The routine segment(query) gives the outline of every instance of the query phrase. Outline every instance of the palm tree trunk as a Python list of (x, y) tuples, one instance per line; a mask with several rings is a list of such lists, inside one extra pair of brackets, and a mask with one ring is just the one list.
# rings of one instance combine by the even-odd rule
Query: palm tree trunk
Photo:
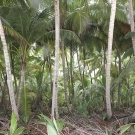
[[(67, 78), (68, 82), (68, 86), (70, 86), (70, 71), (68, 61), (67, 54), (65, 50), (65, 56), (66, 62), (68, 73), (68, 80)], [(70, 94), (69, 93), (69, 95), (70, 95)]]
[(50, 83), (51, 93), (53, 91), (53, 87), (52, 74), (52, 69), (51, 58), (51, 54), (48, 58), (49, 65), (49, 69), (50, 79)]
[(111, 61), (112, 47), (113, 37), (114, 23), (115, 19), (116, 7), (116, 0), (112, 0), (111, 7), (111, 11), (110, 22), (109, 26), (108, 41), (108, 54), (107, 58), (106, 73), (106, 99), (107, 115), (107, 119), (109, 120), (112, 116), (111, 102), (110, 99), (110, 75)]
[[(85, 68), (85, 62), (86, 58), (85, 47), (83, 45), (83, 58), (84, 56), (83, 61), (83, 77), (82, 75), (83, 78), (82, 79), (83, 83), (82, 81), (83, 85), (83, 91), (84, 93), (85, 94), (84, 90), (84, 80)], [(85, 96), (84, 94), (84, 96), (85, 98)]]
[[(3, 77), (5, 78), (4, 80), (4, 84), (3, 88), (1, 84), (0, 83), (0, 88), (2, 92), (1, 100), (0, 105), (0, 110), (1, 112), (4, 108), (4, 110), (8, 108), (5, 107), (7, 106), (6, 95), (7, 81), (7, 76)], [(2, 81), (1, 80), (1, 82), (2, 82)]]
[(64, 46), (64, 40), (62, 37), (61, 41), (62, 51), (62, 58), (63, 72), (63, 77), (64, 81), (63, 79), (64, 83), (64, 87), (65, 95), (66, 103), (68, 111), (70, 111), (69, 106), (69, 100), (67, 99), (69, 99), (68, 95), (67, 86), (66, 81), (67, 83), (66, 78), (65, 65), (65, 53), (64, 49), (65, 51)]
[(73, 63), (72, 59), (73, 61), (73, 51), (72, 53), (73, 49), (72, 51), (73, 47), (72, 49), (72, 44), (71, 42), (70, 49), (70, 74), (71, 88), (71, 92), (72, 96), (71, 94), (72, 102), (73, 107), (74, 105), (74, 89), (73, 76), (73, 70), (71, 69), (73, 69), (72, 65)]
[(14, 68), (15, 70), (14, 65), (14, 60), (12, 52), (10, 55), (11, 57), (11, 63), (12, 69), (12, 73), (14, 77), (15, 90), (16, 93), (17, 91), (17, 80), (15, 75), (15, 71)]
[[(117, 51), (117, 55), (119, 60), (119, 68), (118, 77), (120, 75), (121, 71), (121, 56), (120, 51), (117, 44), (115, 40), (114, 39), (114, 44)], [(118, 85), (118, 109), (120, 109), (121, 101), (121, 82), (119, 82)]]
[(59, 63), (59, 47), (60, 31), (60, 22), (59, 7), (59, 0), (54, 0), (55, 14), (55, 59), (54, 74), (53, 88), (52, 101), (52, 110), (51, 115), (52, 113), (52, 117), (54, 117), (54, 112), (56, 112), (56, 118), (60, 117), (58, 116), (58, 112), (57, 99), (58, 88), (57, 84), (58, 86), (58, 75), (59, 69), (58, 71)]
[[(130, 20), (131, 32), (134, 32), (134, 18), (133, 9), (133, 5), (132, 0), (129, 0), (129, 8), (130, 16)], [(126, 118), (127, 122), (125, 123), (130, 123), (131, 121), (131, 123), (134, 122), (135, 122), (135, 110), (134, 113), (130, 116)], [(134, 53), (135, 56), (135, 36), (132, 37), (132, 41)], [(129, 120), (129, 118), (130, 118), (130, 119)]]
[(78, 50), (76, 50), (77, 54), (78, 67), (79, 69), (80, 79), (82, 83), (82, 88), (84, 92), (84, 80), (82, 79), (84, 79), (81, 73), (81, 69), (79, 61), (79, 57)]
[(18, 99), (17, 104), (18, 110), (20, 107), (20, 105), (21, 93), (24, 87), (25, 73), (25, 66), (26, 66), (25, 62), (22, 61), (22, 67), (20, 77), (20, 85), (18, 91)]
[[(129, 0), (129, 8), (130, 16), (130, 20), (131, 32), (134, 32), (134, 21), (133, 8), (132, 0)], [(132, 39), (132, 41), (134, 53), (135, 55), (135, 36), (133, 36)]]
[(5, 61), (6, 68), (7, 80), (8, 87), (9, 91), (10, 101), (12, 110), (15, 114), (17, 119), (19, 120), (18, 110), (16, 105), (14, 91), (12, 80), (11, 69), (9, 55), (6, 41), (4, 32), (1, 20), (0, 21), (0, 33), (1, 41), (3, 45), (3, 49)]

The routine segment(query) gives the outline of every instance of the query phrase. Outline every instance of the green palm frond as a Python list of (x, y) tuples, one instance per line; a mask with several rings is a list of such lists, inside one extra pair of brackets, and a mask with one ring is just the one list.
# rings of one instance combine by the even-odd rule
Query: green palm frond
[[(64, 38), (65, 39), (70, 40), (68, 41), (73, 41), (80, 44), (81, 42), (79, 38), (75, 33), (75, 32), (69, 30), (63, 29), (61, 29), (60, 32), (60, 36)], [(55, 38), (55, 30), (54, 30), (47, 32), (45, 35), (46, 39), (50, 40), (54, 40)]]
[(44, 20), (38, 23), (34, 26), (32, 27), (29, 37), (28, 41), (29, 39), (29, 42), (35, 42), (44, 35), (46, 34), (47, 28), (48, 30), (51, 26), (49, 25), (52, 25), (47, 23), (49, 22), (47, 22)]
[[(110, 16), (110, 14), (111, 4), (107, 2), (106, 3), (102, 3), (98, 4), (100, 3), (95, 3), (89, 6), (90, 12), (90, 14), (93, 19), (95, 18), (95, 20), (109, 20)], [(116, 13), (116, 19), (120, 21), (128, 23), (126, 22), (128, 21), (127, 19), (127, 15), (125, 10), (124, 12), (125, 8), (125, 7), (119, 4), (117, 4)]]
[(48, 7), (44, 9), (40, 14), (39, 12), (38, 18), (42, 18), (45, 19), (49, 17), (50, 16), (50, 12), (54, 10), (54, 6), (50, 6), (52, 7)]
[(30, 4), (29, 0), (17, 0), (17, 3), (15, 4), (21, 5), (23, 9), (29, 9), (30, 8)]
[(135, 36), (135, 32), (128, 32), (125, 36), (124, 38), (127, 39), (132, 37)]
[(92, 19), (93, 17), (93, 20), (97, 20), (101, 21), (107, 19), (105, 20), (109, 20), (110, 16), (110, 8), (111, 10), (110, 4), (106, 3), (102, 4), (95, 3), (93, 4), (92, 4), (89, 6), (90, 10), (90, 15)]
[(117, 4), (116, 11), (116, 18), (115, 16), (116, 19), (125, 23), (128, 23), (127, 13), (128, 12), (124, 11), (125, 10), (125, 6), (123, 6), (119, 4)]
[(8, 21), (7, 23), (7, 20), (6, 20), (2, 17), (0, 15), (0, 20), (2, 21), (2, 25), (3, 24), (6, 26), (11, 27), (11, 26)]
[(13, 29), (9, 27), (5, 26), (4, 27), (5, 34), (15, 38), (17, 42), (20, 42), (18, 43), (29, 45), (29, 44), (25, 38), (23, 37), (17, 32)]
[(90, 19), (88, 15), (89, 14), (87, 14), (80, 9), (76, 9), (76, 10), (72, 12), (67, 15), (66, 23), (65, 23), (67, 28), (73, 30), (79, 35), (84, 31), (86, 27), (89, 23)]
[(129, 61), (126, 66), (123, 70), (119, 76), (117, 80), (117, 83), (122, 81), (124, 79), (122, 78), (126, 78), (125, 77), (130, 75), (130, 73), (135, 71), (135, 56), (133, 56)]
[(15, 0), (0, 0), (0, 6), (12, 6), (14, 4)]
[(8, 14), (10, 10), (10, 8), (8, 7), (0, 7), (0, 16), (4, 17), (2, 18), (6, 18), (6, 17)]
[(131, 48), (127, 50), (124, 54), (122, 58), (122, 59), (126, 59), (128, 57), (133, 55), (134, 53), (133, 48)]
[(60, 31), (60, 35), (62, 38), (63, 36), (65, 40), (66, 39), (70, 41), (73, 41), (80, 44), (81, 42), (79, 38), (75, 33), (75, 32), (69, 30), (61, 29)]
[(7, 17), (7, 21), (11, 24), (12, 24), (13, 29), (19, 33), (26, 39), (29, 37), (29, 29), (30, 19), (27, 13), (25, 13), (21, 7), (20, 7), (14, 6), (16, 7), (11, 8)]

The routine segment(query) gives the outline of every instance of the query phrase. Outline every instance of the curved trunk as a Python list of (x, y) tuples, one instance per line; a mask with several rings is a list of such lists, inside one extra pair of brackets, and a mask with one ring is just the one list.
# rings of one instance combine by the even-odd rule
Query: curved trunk
[(112, 0), (111, 9), (110, 23), (109, 26), (108, 41), (108, 53), (107, 58), (106, 73), (106, 99), (107, 115), (107, 119), (110, 119), (112, 116), (111, 102), (110, 99), (110, 75), (111, 61), (112, 47), (113, 37), (114, 23), (115, 19), (116, 7), (116, 0)]
[(10, 61), (8, 50), (6, 41), (3, 28), (1, 20), (0, 21), (0, 33), (1, 41), (3, 45), (3, 49), (5, 61), (6, 68), (7, 80), (8, 87), (9, 91), (10, 101), (12, 110), (15, 114), (17, 119), (19, 120), (18, 110), (16, 105), (14, 91), (12, 80), (11, 70)]

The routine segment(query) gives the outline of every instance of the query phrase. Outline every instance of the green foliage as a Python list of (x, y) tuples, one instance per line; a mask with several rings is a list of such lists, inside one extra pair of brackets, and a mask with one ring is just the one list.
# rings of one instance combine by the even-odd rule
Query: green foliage
[(122, 58), (123, 59), (125, 59), (133, 55), (134, 53), (133, 48), (131, 48), (127, 50), (124, 54)]
[(44, 120), (46, 121), (39, 122), (36, 124), (41, 124), (47, 127), (47, 131), (48, 135), (60, 135), (61, 130), (62, 131), (64, 123), (63, 125), (63, 122), (59, 121), (56, 121), (55, 118), (50, 119), (50, 118), (42, 114), (39, 115), (40, 120)]
[(88, 116), (89, 112), (88, 114), (88, 107), (90, 103), (91, 102), (84, 101), (77, 107), (77, 111), (78, 113), (83, 115), (84, 116)]
[[(28, 36), (29, 32), (28, 34), (29, 29), (29, 25), (30, 21), (28, 14), (27, 14), (22, 10), (24, 9), (19, 8), (21, 7), (16, 6), (12, 8), (11, 9), (7, 17), (9, 19), (7, 19), (10, 24), (11, 22), (13, 29), (14, 29), (19, 33), (26, 39), (30, 36)], [(18, 19), (15, 18), (18, 17)]]
[(124, 77), (129, 76), (129, 74), (135, 70), (135, 56), (133, 56), (128, 62), (126, 66), (121, 73), (118, 79), (120, 82)]
[(12, 112), (11, 119), (10, 131), (10, 135), (19, 135), (23, 133), (21, 132), (23, 132), (25, 128), (23, 127), (21, 127), (17, 128), (17, 120), (15, 115), (14, 112)]
[(121, 127), (120, 131), (120, 135), (121, 135), (127, 131), (132, 125), (135, 125), (135, 123), (129, 123), (131, 124), (127, 124)]
[(126, 39), (131, 38), (134, 36), (135, 36), (135, 32), (128, 32), (125, 36), (124, 38)]
[(21, 105), (19, 106), (21, 106), (20, 110), (21, 114), (21, 118), (25, 124), (27, 124), (29, 120), (31, 112), (31, 108), (30, 99), (27, 88), (23, 88), (21, 95), (21, 99), (20, 103)]
[(80, 9), (79, 8), (74, 11), (69, 13), (66, 20), (66, 24), (67, 28), (68, 28), (75, 31), (79, 36), (85, 29), (89, 22), (89, 18), (88, 14), (87, 14)]

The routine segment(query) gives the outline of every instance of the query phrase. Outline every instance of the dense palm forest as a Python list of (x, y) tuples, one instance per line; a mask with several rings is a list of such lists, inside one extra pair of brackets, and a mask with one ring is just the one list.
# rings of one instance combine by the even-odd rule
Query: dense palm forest
[[(134, 58), (135, 50), (134, 15), (135, 4), (134, 0), (68, 0), (0, 0), (0, 79), (0, 133), (4, 134), (6, 130), (11, 135), (19, 135), (24, 130), (25, 134), (34, 134), (27, 127), (32, 120), (34, 124), (37, 124), (34, 120), (40, 121), (38, 124), (46, 127), (52, 126), (51, 131), (54, 131), (47, 135), (66, 135), (70, 134), (70, 131), (62, 130), (61, 133), (58, 129), (54, 118), (58, 119), (65, 118), (64, 116), (77, 116), (76, 121), (84, 116), (87, 119), (95, 117), (95, 119), (109, 122), (113, 120), (118, 122), (120, 124), (114, 124), (118, 130), (115, 132), (104, 126), (99, 128), (102, 134), (118, 134), (118, 132), (124, 133), (135, 121), (135, 81), (134, 77), (135, 57)], [(63, 122), (63, 129), (70, 128), (68, 127), (76, 128), (70, 123)], [(41, 132), (35, 134), (47, 134), (45, 128), (45, 132), (36, 126), (36, 130)], [(11, 120), (9, 127), (3, 129), (3, 123), (7, 123), (7, 121)], [(79, 135), (87, 134), (91, 135), (93, 133), (87, 131), (82, 133)], [(19, 128), (20, 133), (13, 130), (17, 128), (17, 126), (24, 126)], [(125, 124), (126, 124), (126, 128), (120, 128)], [(47, 132), (49, 132), (51, 128), (47, 128)], [(45, 125), (46, 120), (49, 124)], [(72, 135), (77, 135), (77, 133), (73, 133)], [(61, 125), (59, 121), (57, 125)], [(16, 128), (12, 128), (13, 124)], [(99, 129), (97, 135), (100, 135), (99, 131)], [(95, 128), (101, 127), (100, 125)], [(92, 131), (93, 127), (89, 130)], [(121, 118), (123, 122), (121, 124)], [(115, 114), (117, 113), (118, 117)]]

